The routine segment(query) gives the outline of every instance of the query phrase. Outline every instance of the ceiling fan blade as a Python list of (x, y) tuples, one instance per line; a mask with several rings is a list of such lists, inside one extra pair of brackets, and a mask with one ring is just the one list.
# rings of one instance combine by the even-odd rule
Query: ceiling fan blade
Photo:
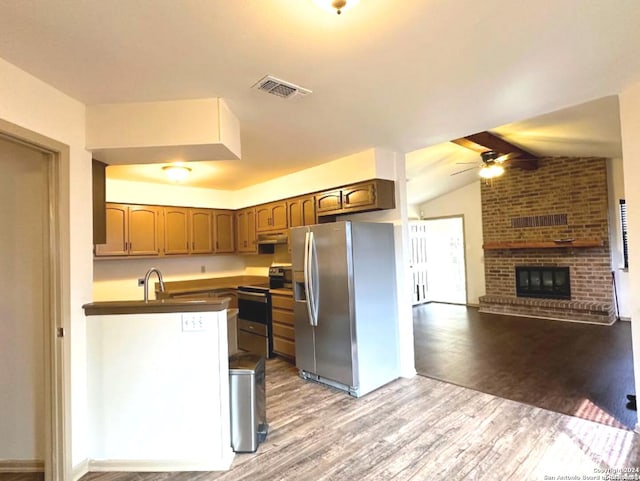
[(452, 176), (456, 175), (472, 170), (474, 170), (478, 167), (469, 167), (471, 168), (464, 169), (460, 171), (454, 173), (449, 175)]

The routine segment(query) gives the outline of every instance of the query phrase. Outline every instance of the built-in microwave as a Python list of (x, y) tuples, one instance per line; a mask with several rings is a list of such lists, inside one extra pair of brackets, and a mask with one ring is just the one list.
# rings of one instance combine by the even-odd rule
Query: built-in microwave
[(288, 289), (292, 289), (292, 266), (289, 264), (284, 264), (280, 265), (272, 265), (269, 269), (269, 285), (271, 289), (283, 288)]

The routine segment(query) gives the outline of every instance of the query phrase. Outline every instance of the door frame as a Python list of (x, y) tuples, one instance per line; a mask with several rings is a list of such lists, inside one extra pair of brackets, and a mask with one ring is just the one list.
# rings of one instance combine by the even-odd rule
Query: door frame
[(40, 151), (48, 158), (48, 248), (45, 254), (47, 261), (45, 267), (45, 302), (49, 315), (44, 321), (44, 361), (45, 365), (44, 380), (44, 421), (45, 451), (44, 458), (45, 480), (50, 481), (62, 481), (70, 479), (71, 468), (70, 369), (70, 344), (68, 340), (70, 331), (70, 281), (69, 264), (70, 250), (69, 227), (69, 202), (70, 150), (68, 146), (32, 131), (0, 119), (0, 137), (11, 142), (21, 144)]
[(423, 221), (428, 221), (448, 219), (457, 218), (461, 219), (462, 223), (462, 240), (463, 244), (462, 246), (463, 258), (464, 273), (465, 281), (465, 303), (462, 305), (469, 305), (468, 301), (469, 297), (468, 280), (468, 271), (466, 249), (466, 235), (465, 218), (464, 214), (453, 214), (451, 215), (440, 216), (421, 218), (418, 220)]

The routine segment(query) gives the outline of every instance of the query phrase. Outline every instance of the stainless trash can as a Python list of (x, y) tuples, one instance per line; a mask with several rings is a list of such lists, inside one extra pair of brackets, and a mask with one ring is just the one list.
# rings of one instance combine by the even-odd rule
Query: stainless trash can
[(231, 447), (236, 452), (255, 452), (260, 444), (266, 437), (268, 429), (266, 418), (265, 377), (265, 358), (254, 354), (243, 353), (234, 355), (229, 358), (230, 409), (231, 419)]

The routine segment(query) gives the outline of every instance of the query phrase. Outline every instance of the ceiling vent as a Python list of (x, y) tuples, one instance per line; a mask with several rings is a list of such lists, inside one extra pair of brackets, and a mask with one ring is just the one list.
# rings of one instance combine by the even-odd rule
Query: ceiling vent
[(281, 80), (269, 75), (268, 74), (251, 87), (285, 99), (286, 99), (298, 96), (305, 96), (308, 94), (312, 93), (312, 91), (286, 81)]

